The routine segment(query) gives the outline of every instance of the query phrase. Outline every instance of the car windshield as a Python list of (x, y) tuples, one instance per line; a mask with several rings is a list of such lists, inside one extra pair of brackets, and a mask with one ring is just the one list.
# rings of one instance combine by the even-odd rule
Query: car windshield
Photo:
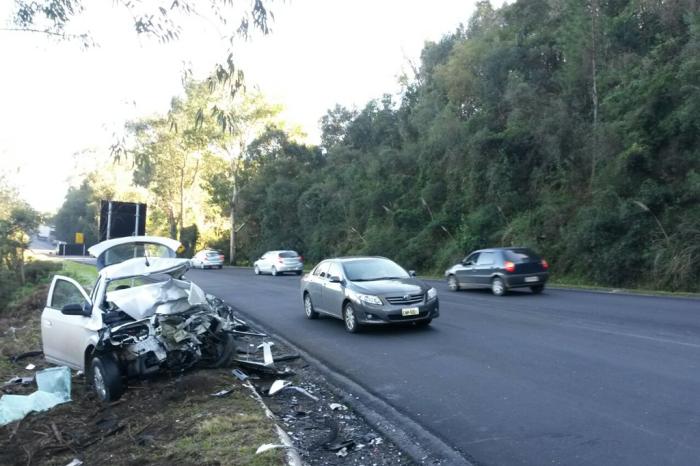
[(387, 259), (377, 258), (368, 258), (349, 261), (343, 263), (346, 276), (350, 281), (372, 281), (389, 279), (408, 278), (409, 274), (401, 267), (392, 261)]
[(209, 257), (214, 257), (218, 258), (220, 254), (218, 252), (214, 251), (211, 251), (206, 253), (206, 255)]
[(295, 258), (299, 256), (295, 251), (284, 251), (280, 253), (279, 252), (279, 257), (284, 258)]
[(154, 243), (137, 242), (135, 243), (127, 243), (115, 246), (104, 252), (102, 256), (98, 258), (97, 264), (99, 268), (114, 264), (120, 263), (129, 259), (136, 257), (152, 257), (171, 258), (175, 256), (175, 252), (163, 245)]
[(538, 262), (540, 259), (538, 255), (531, 250), (526, 248), (519, 248), (515, 249), (504, 250), (504, 254), (508, 261), (509, 260), (516, 263), (534, 262)]

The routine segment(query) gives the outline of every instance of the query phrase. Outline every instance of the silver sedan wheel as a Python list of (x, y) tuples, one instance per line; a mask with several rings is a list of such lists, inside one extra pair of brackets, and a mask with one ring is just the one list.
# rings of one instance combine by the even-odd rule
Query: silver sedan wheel
[(345, 307), (344, 314), (344, 320), (345, 326), (347, 331), (353, 333), (358, 330), (358, 326), (352, 305), (348, 303)]
[(454, 275), (450, 275), (448, 279), (448, 288), (452, 291), (458, 291), (459, 289), (459, 285), (457, 280), (455, 276)]
[(254, 268), (254, 274), (256, 275), (260, 275), (260, 270), (258, 266), (256, 265)]
[(271, 273), (273, 276), (277, 276), (278, 274), (277, 270), (273, 265), (271, 272)]
[(314, 311), (312, 301), (309, 294), (307, 293), (304, 297), (304, 307), (306, 316), (310, 319), (314, 319), (317, 315), (318, 314)]

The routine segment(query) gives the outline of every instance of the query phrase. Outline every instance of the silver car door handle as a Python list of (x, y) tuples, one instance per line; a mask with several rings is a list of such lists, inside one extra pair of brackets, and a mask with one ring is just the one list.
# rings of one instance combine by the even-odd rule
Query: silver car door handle
[(44, 322), (44, 326), (47, 327), (52, 327), (52, 322), (50, 320), (46, 319), (44, 319), (43, 322)]

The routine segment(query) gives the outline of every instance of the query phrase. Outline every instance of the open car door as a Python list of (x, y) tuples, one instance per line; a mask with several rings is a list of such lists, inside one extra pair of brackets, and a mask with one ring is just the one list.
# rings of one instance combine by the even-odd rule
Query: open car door
[(87, 294), (80, 284), (71, 278), (63, 276), (55, 275), (51, 284), (46, 304), (41, 317), (41, 327), (43, 351), (47, 360), (54, 363), (63, 364), (75, 369), (84, 370), (84, 346), (78, 342), (84, 342), (95, 334), (95, 329), (100, 327), (100, 315), (93, 315), (91, 302)]

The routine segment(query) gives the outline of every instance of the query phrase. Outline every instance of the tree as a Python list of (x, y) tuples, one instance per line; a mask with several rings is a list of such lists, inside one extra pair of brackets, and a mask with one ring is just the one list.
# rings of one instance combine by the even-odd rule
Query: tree
[(9, 190), (5, 190), (2, 204), (6, 204), (0, 216), (0, 261), (8, 271), (14, 271), (21, 286), (25, 284), (25, 251), (29, 246), (31, 235), (38, 227), (40, 223), (40, 215), (25, 202), (16, 198), (10, 199), (5, 196)]

